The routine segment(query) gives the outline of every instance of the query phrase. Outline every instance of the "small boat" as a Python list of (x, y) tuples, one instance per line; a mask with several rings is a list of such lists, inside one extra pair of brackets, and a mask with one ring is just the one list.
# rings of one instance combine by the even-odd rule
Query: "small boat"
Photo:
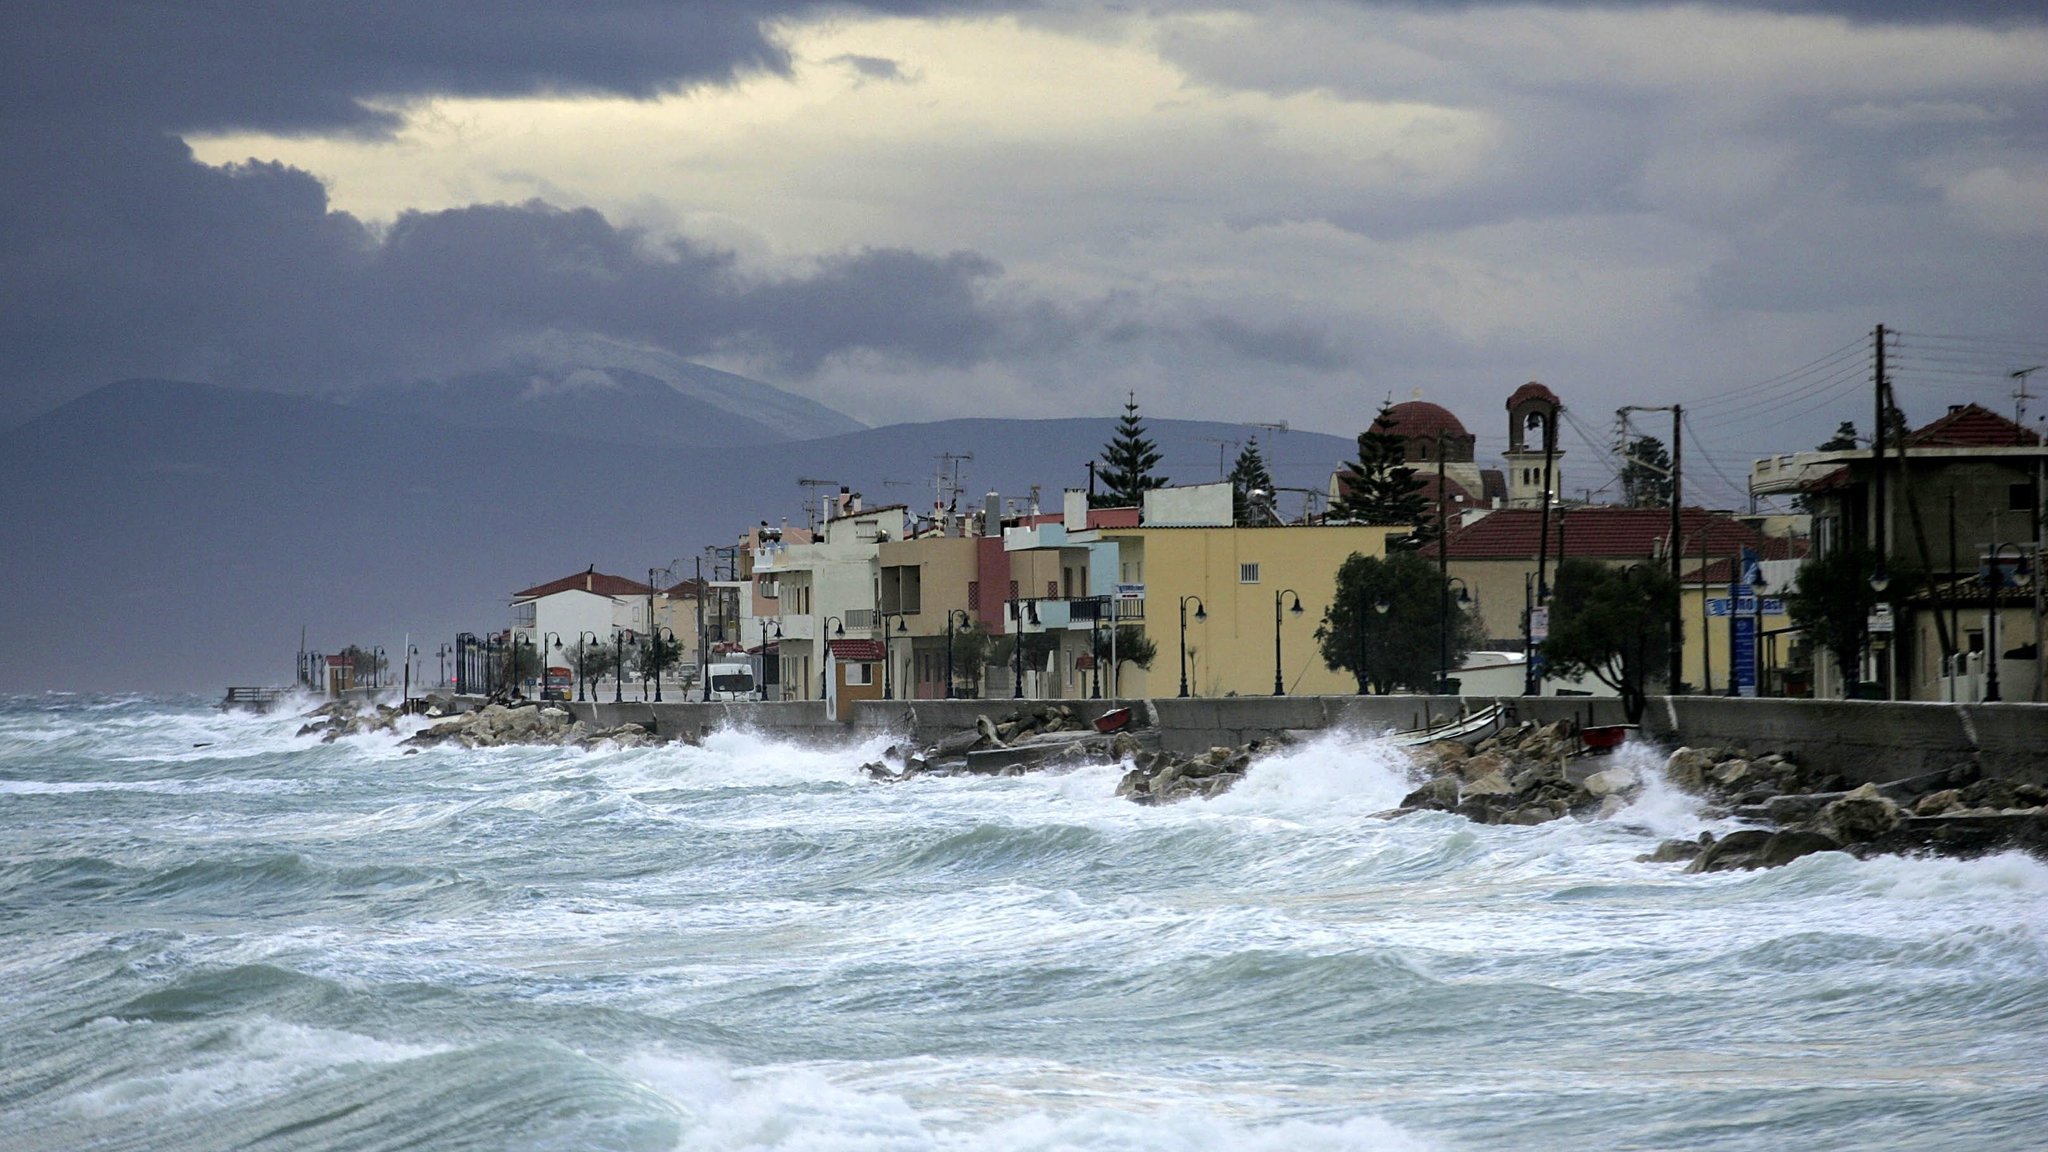
[(1118, 731), (1128, 726), (1132, 718), (1131, 710), (1127, 707), (1110, 710), (1097, 717), (1092, 724), (1099, 733), (1108, 733)]
[(1502, 707), (1496, 704), (1464, 717), (1426, 728), (1394, 733), (1388, 739), (1398, 746), (1420, 746), (1446, 740), (1466, 741), (1488, 734), (1504, 720)]
[(1622, 745), (1640, 726), (1628, 724), (1616, 724), (1581, 728), (1579, 735), (1583, 754), (1592, 755), (1607, 754)]

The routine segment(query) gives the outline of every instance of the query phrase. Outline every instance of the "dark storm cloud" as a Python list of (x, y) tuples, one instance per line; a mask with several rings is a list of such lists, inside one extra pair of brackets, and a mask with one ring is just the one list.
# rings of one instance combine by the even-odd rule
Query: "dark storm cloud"
[[(395, 121), (366, 102), (439, 94), (602, 93), (637, 97), (788, 64), (761, 24), (812, 5), (708, 0), (525, 4), (399, 1), (315, 5), (12, 5), (0, 26), (0, 260), (0, 334), (11, 354), (0, 378), (17, 407), (33, 410), (124, 375), (177, 375), (267, 387), (314, 388), (468, 367), (505, 339), (545, 328), (575, 328), (652, 341), (692, 355), (738, 340), (802, 370), (840, 351), (865, 348), (953, 364), (975, 358), (1001, 320), (981, 307), (976, 286), (997, 270), (977, 256), (854, 252), (825, 263), (814, 278), (744, 284), (725, 253), (650, 241), (593, 213), (526, 204), (404, 215), (381, 237), (347, 214), (329, 211), (324, 187), (309, 173), (271, 163), (212, 168), (196, 162), (178, 134), (228, 130), (383, 133)], [(945, 4), (877, 0), (869, 9), (916, 12)]]
[(1226, 316), (1214, 316), (1203, 322), (1202, 330), (1216, 341), (1246, 359), (1299, 368), (1333, 371), (1349, 366), (1351, 358), (1333, 344), (1327, 332), (1317, 327), (1301, 323), (1257, 324)]

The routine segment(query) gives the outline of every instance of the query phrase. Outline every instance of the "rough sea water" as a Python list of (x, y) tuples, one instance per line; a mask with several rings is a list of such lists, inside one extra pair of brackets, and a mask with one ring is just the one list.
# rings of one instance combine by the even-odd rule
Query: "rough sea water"
[(1774, 872), (1702, 875), (1633, 860), (1662, 838), (1710, 826), (1682, 796), (1657, 786), (1618, 820), (1495, 829), (1441, 814), (1375, 819), (1410, 787), (1396, 754), (1367, 736), (1329, 737), (1264, 763), (1230, 796), (1153, 810), (1113, 798), (1117, 770), (875, 784), (857, 771), (880, 747), (811, 748), (730, 732), (697, 749), (405, 751), (390, 736), (317, 744), (292, 716), (219, 715), (200, 701), (54, 696), (0, 701), (0, 1149), (233, 1149), (1136, 1150), (1539, 1149), (2011, 1149), (2048, 1147), (2048, 865), (2016, 854), (1971, 861), (1810, 856)]

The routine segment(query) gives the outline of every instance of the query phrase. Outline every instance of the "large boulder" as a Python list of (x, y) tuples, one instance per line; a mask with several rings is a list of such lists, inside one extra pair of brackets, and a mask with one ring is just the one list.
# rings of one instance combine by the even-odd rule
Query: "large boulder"
[(1900, 816), (1898, 804), (1879, 793), (1875, 785), (1867, 783), (1825, 806), (1821, 811), (1817, 823), (1820, 830), (1842, 844), (1859, 844), (1884, 836), (1898, 826)]
[(1625, 766), (1618, 766), (1587, 775), (1581, 785), (1586, 792), (1596, 798), (1621, 795), (1634, 791), (1640, 786), (1639, 778), (1633, 770)]
[(1446, 775), (1433, 778), (1404, 797), (1400, 804), (1404, 808), (1424, 808), (1436, 810), (1449, 810), (1456, 807), (1460, 798), (1459, 782), (1455, 776)]
[(1688, 791), (1696, 792), (1703, 791), (1706, 786), (1707, 774), (1713, 769), (1715, 761), (1706, 750), (1682, 747), (1672, 753), (1665, 764), (1665, 774), (1673, 784)]

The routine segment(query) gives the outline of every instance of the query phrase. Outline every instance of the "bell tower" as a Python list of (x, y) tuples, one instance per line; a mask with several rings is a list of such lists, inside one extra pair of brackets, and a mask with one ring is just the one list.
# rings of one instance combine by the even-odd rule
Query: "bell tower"
[(1552, 495), (1559, 488), (1557, 462), (1564, 453), (1558, 447), (1557, 424), (1563, 405), (1554, 393), (1542, 384), (1532, 381), (1520, 387), (1508, 398), (1506, 406), (1509, 417), (1508, 447), (1505, 456), (1508, 466), (1508, 508), (1543, 508), (1547, 492)]

